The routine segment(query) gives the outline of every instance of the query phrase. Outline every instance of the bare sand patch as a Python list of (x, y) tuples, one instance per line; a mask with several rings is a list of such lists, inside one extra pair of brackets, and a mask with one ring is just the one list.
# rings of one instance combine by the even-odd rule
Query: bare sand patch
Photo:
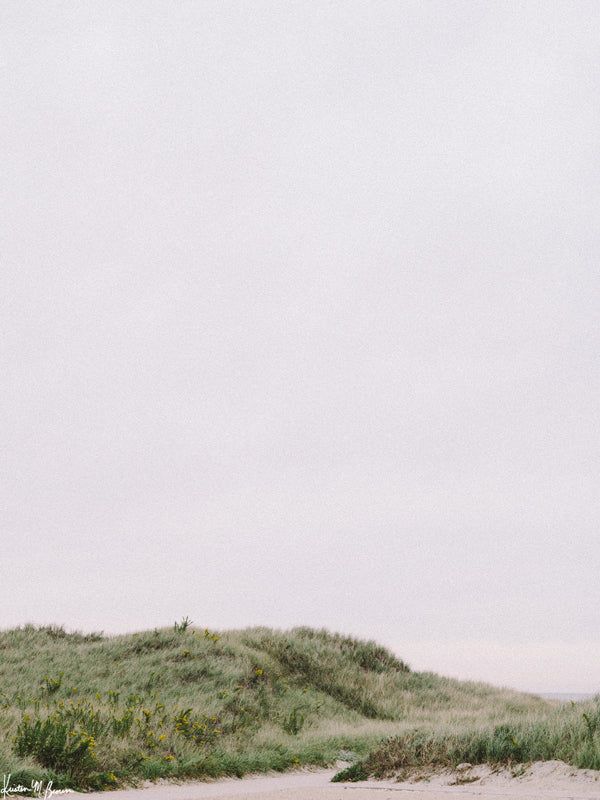
[[(529, 797), (550, 798), (600, 798), (600, 772), (571, 767), (561, 761), (547, 761), (530, 764), (518, 764), (510, 766), (493, 767), (488, 765), (477, 765), (463, 764), (453, 770), (442, 770), (435, 772), (420, 771), (401, 781), (387, 781), (378, 783), (382, 787), (397, 787), (407, 791), (420, 791), (431, 799), (431, 795), (438, 792), (477, 795), (483, 797), (513, 797), (522, 800)], [(354, 786), (372, 785), (372, 782), (357, 782)]]
[(416, 774), (407, 780), (365, 781), (343, 784), (330, 782), (336, 770), (299, 770), (281, 775), (251, 776), (241, 779), (222, 779), (209, 782), (193, 782), (178, 784), (170, 782), (147, 783), (143, 788), (86, 794), (88, 800), (107, 800), (109, 796), (117, 800), (208, 800), (213, 797), (223, 800), (341, 800), (448, 800), (448, 795), (464, 795), (466, 800), (477, 798), (495, 800), (506, 798), (520, 800), (600, 800), (600, 772), (575, 769), (557, 760), (502, 768), (462, 765), (456, 770)]

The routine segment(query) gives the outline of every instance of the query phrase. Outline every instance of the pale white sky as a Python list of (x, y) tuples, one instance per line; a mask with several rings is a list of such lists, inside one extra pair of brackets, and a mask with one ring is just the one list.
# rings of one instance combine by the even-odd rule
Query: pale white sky
[(170, 625), (185, 615), (209, 628), (310, 625), (379, 640), (415, 667), (537, 691), (600, 691), (599, 390), (600, 6), (595, 2), (328, 1), (268, 2), (4, 0), (0, 6), (1, 134), (0, 346), (1, 628), (30, 622), (112, 633)]

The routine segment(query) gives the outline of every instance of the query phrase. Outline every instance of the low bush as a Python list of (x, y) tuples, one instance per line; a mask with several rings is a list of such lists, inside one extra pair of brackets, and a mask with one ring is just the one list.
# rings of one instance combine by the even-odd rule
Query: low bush
[(18, 727), (14, 742), (14, 752), (19, 756), (33, 756), (43, 767), (47, 767), (59, 773), (69, 773), (76, 776), (82, 777), (92, 772), (95, 766), (95, 758), (92, 748), (94, 742), (93, 738), (83, 733), (70, 730), (67, 724), (54, 718), (42, 720), (38, 719), (33, 722), (25, 718)]

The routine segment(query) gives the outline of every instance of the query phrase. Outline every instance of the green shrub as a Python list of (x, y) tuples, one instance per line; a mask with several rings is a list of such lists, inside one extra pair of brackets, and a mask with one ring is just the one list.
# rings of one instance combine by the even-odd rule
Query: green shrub
[(213, 744), (217, 737), (221, 732), (219, 720), (217, 717), (210, 717), (205, 714), (193, 716), (192, 708), (188, 708), (177, 713), (173, 719), (175, 730), (185, 738), (200, 746)]
[(110, 723), (113, 734), (120, 739), (124, 739), (129, 733), (133, 724), (134, 718), (134, 713), (132, 709), (127, 709), (121, 717), (112, 717)]
[(91, 748), (93, 744), (93, 738), (82, 733), (78, 733), (69, 730), (69, 725), (54, 718), (49, 718), (43, 721), (39, 719), (32, 723), (26, 717), (18, 727), (14, 742), (14, 752), (19, 756), (33, 756), (42, 766), (50, 768), (59, 773), (64, 772), (82, 776), (87, 774), (93, 770), (95, 759)]

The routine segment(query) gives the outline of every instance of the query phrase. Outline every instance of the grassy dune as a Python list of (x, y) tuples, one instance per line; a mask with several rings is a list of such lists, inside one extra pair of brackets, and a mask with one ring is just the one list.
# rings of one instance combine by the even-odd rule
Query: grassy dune
[[(377, 774), (390, 767), (409, 741), (416, 760), (432, 748), (451, 760), (456, 758), (458, 743), (473, 742), (472, 730), (526, 731), (537, 725), (556, 725), (554, 707), (538, 698), (480, 684), (465, 683), (413, 671), (391, 653), (376, 644), (304, 628), (283, 632), (260, 628), (219, 633), (196, 629), (185, 619), (171, 628), (115, 637), (65, 632), (63, 628), (30, 626), (0, 633), (0, 772), (11, 773), (11, 784), (30, 785), (32, 780), (53, 781), (54, 787), (107, 788), (159, 777), (208, 777), (244, 774), (251, 771), (284, 770), (302, 764), (329, 765), (340, 759), (356, 761), (356, 769)], [(414, 729), (431, 732), (424, 749)], [(591, 726), (597, 725), (597, 716), (589, 716)]]

